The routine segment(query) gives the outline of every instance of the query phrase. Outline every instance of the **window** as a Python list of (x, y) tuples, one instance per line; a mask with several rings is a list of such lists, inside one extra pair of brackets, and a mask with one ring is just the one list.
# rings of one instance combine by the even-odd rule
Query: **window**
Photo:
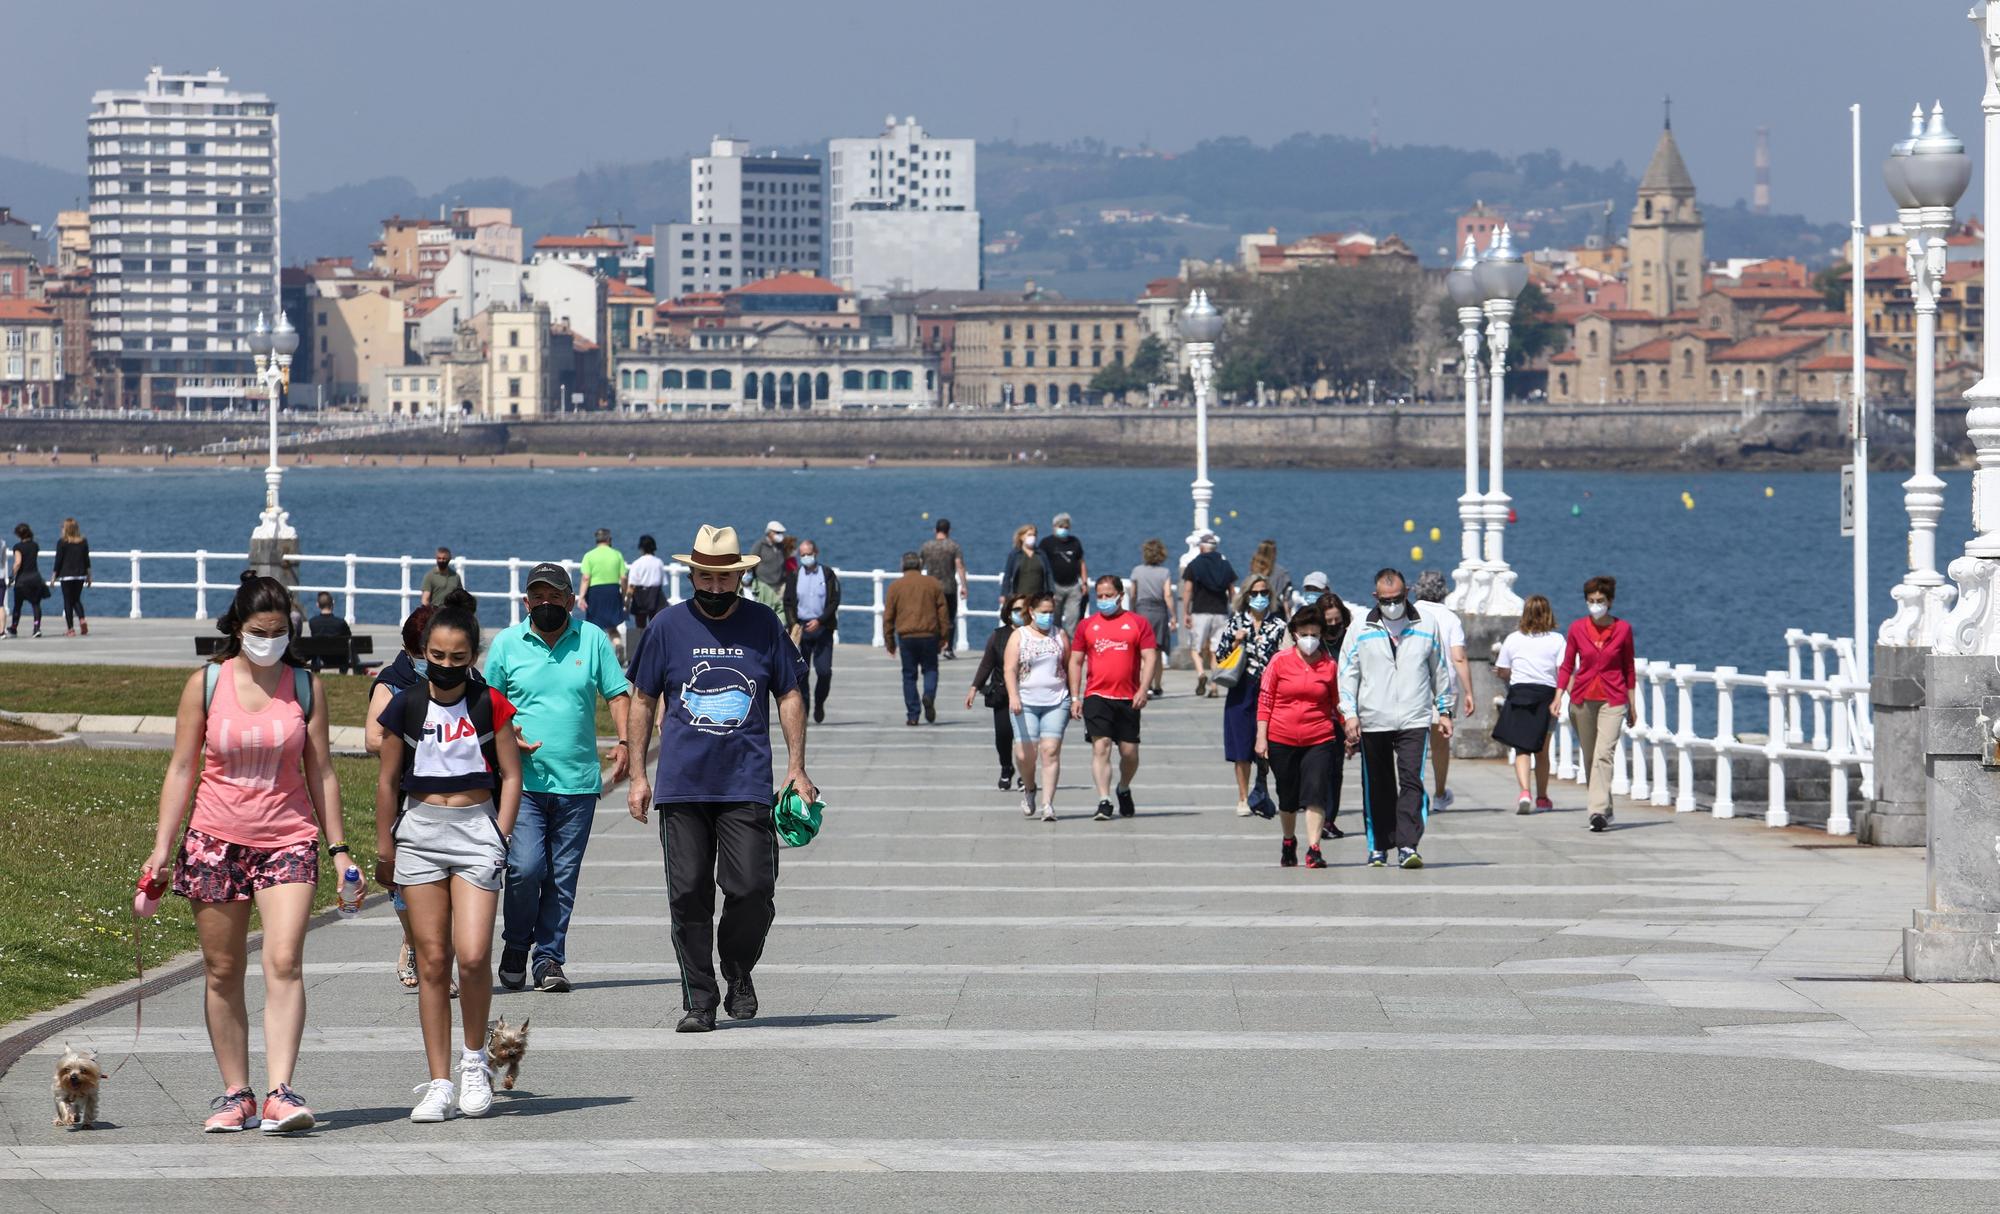
[(521, 387), (522, 381), (518, 378), (510, 378), (508, 381), (508, 395), (511, 397), (519, 397), (521, 394)]
[(1080, 328), (1079, 324), (1071, 323), (1069, 335), (1071, 340), (1076, 340), (1079, 338)]
[(1012, 367), (1014, 364), (1013, 351), (1011, 349), (1002, 351), (1002, 367)]
[(1012, 340), (1013, 336), (1013, 326), (1010, 324), (1003, 324), (1003, 340)]
[(1620, 369), (1614, 373), (1614, 386), (1617, 392), (1622, 394), (1625, 390), (1626, 383), (1624, 371)]
[(725, 369), (717, 369), (710, 373), (710, 385), (713, 390), (727, 390), (732, 388), (733, 384), (731, 372)]
[(672, 389), (677, 390), (683, 387), (683, 377), (680, 370), (670, 368), (662, 371), (660, 375), (660, 387), (664, 390)]
[(825, 400), (829, 398), (830, 378), (828, 373), (821, 371), (815, 377), (814, 395), (816, 399)]
[(907, 370), (896, 370), (892, 376), (892, 389), (898, 391), (910, 391), (913, 385), (912, 373)]
[(1588, 333), (1588, 350), (1590, 355), (1595, 356), (1599, 353), (1599, 335), (1597, 329), (1591, 329)]
[(1093, 350), (1091, 354), (1091, 367), (1099, 367), (1102, 365), (1102, 350)]
[(1636, 371), (1636, 388), (1639, 393), (1643, 393), (1647, 390), (1648, 384), (1648, 377), (1645, 369), (1641, 368)]
[(888, 373), (881, 370), (872, 370), (867, 373), (867, 388), (871, 391), (882, 391), (888, 388)]
[(518, 330), (509, 330), (509, 347), (518, 347), (520, 344), (520, 334)]
[(863, 389), (863, 373), (858, 370), (847, 370), (842, 373), (842, 383), (843, 391), (858, 391)]
[(1036, 365), (1035, 350), (1029, 349), (1024, 352), (1024, 365), (1030, 367)]
[(1563, 372), (1558, 374), (1558, 395), (1566, 397), (1569, 391), (1569, 384), (1567, 373)]
[(1682, 366), (1681, 373), (1685, 378), (1694, 376), (1693, 354), (1691, 349), (1685, 347), (1682, 351)]
[(1069, 366), (1076, 367), (1080, 365), (1080, 351), (1074, 348), (1070, 350)]
[(685, 386), (690, 390), (708, 390), (708, 378), (705, 370), (691, 370), (686, 373)]
[(1114, 325), (1114, 339), (1121, 341), (1125, 338), (1125, 326), (1121, 323)]
[(1037, 391), (1036, 386), (1032, 383), (1024, 384), (1022, 399), (1024, 404), (1033, 405), (1037, 403)]

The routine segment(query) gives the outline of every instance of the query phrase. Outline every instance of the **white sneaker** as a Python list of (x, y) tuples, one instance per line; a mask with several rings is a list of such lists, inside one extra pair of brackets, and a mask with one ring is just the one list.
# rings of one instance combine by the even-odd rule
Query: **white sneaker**
[(446, 1078), (417, 1085), (413, 1090), (413, 1094), (419, 1094), (423, 1097), (411, 1114), (409, 1119), (414, 1123), (431, 1123), (442, 1122), (450, 1118), (454, 1110), (455, 1100), (454, 1083)]
[(1034, 818), (1036, 811), (1034, 800), (1034, 790), (1025, 788), (1021, 791), (1021, 807), (1025, 817)]
[(1053, 822), (1057, 821), (1057, 816), (1052, 801), (1042, 807), (1041, 814), (1041, 821), (1048, 822)]
[(491, 1070), (483, 1061), (475, 1063), (462, 1058), (460, 1068), (458, 1105), (461, 1112), (468, 1117), (480, 1117), (489, 1112), (493, 1102), (493, 1095)]
[(1247, 817), (1251, 816), (1251, 811), (1246, 799), (1240, 799), (1235, 810), (1235, 815), (1239, 817)]

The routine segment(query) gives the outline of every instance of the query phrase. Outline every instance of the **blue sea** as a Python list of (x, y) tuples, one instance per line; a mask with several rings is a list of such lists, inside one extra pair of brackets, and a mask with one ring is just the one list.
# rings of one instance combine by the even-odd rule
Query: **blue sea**
[[(893, 568), (947, 516), (973, 573), (997, 573), (1016, 526), (1071, 512), (1092, 571), (1129, 572), (1145, 538), (1159, 536), (1177, 557), (1191, 522), (1188, 472), (1159, 469), (816, 467), (810, 469), (489, 469), (410, 467), (288, 467), (282, 493), (306, 554), (427, 555), (440, 543), (469, 558), (579, 559), (599, 526), (630, 556), (642, 531), (657, 537), (662, 555), (685, 550), (700, 522), (735, 525), (748, 545), (771, 518), (820, 543), (826, 559), (842, 570)], [(1580, 612), (1583, 579), (1604, 572), (1619, 578), (1618, 611), (1634, 623), (1642, 657), (1763, 671), (1784, 666), (1783, 631), (1792, 626), (1842, 635), (1852, 632), (1852, 546), (1838, 531), (1838, 476), (1834, 472), (1673, 474), (1519, 470), (1506, 478), (1519, 518), (1506, 535), (1521, 594), (1547, 593), (1564, 621)], [(1218, 470), (1213, 508), (1225, 552), (1243, 571), (1256, 541), (1272, 537), (1294, 579), (1320, 568), (1344, 597), (1364, 596), (1378, 566), (1451, 569), (1458, 563), (1457, 471)], [(121, 549), (244, 551), (264, 495), (260, 468), (9, 470), (0, 475), (0, 524), (27, 520), (50, 549), (62, 516), (76, 514), (87, 532), (106, 581), (125, 578)], [(1899, 474), (1871, 476), (1872, 620), (1879, 624), (1904, 565), (1906, 530)], [(1969, 473), (1951, 472), (1940, 536), (1941, 568), (1970, 536)], [(192, 614), (191, 593), (147, 591), (146, 614)], [(504, 590), (505, 571), (476, 571), (468, 587), (483, 596)], [(360, 599), (363, 621), (392, 622), (394, 599)], [(147, 568), (149, 580), (184, 580), (192, 571), (188, 562)], [(123, 613), (125, 592), (96, 590), (98, 612)], [(331, 565), (307, 566), (307, 582), (339, 582), (343, 575)], [(394, 570), (363, 574), (363, 584), (395, 585)], [(867, 601), (864, 586), (849, 588), (850, 601)]]

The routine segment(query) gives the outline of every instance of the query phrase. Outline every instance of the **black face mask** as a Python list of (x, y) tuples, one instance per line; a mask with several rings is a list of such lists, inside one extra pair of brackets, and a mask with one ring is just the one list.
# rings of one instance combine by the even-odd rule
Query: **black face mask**
[(451, 666), (432, 663), (428, 667), (428, 678), (432, 685), (441, 691), (451, 691), (463, 686), (468, 682), (471, 672), (471, 665), (461, 665)]
[(448, 570), (450, 566), (450, 559), (438, 559), (437, 566), (440, 571)]
[(569, 615), (568, 609), (557, 603), (543, 603), (532, 606), (529, 613), (531, 622), (535, 628), (543, 632), (556, 632), (563, 627)]
[(696, 590), (693, 597), (698, 607), (703, 613), (712, 618), (720, 618), (726, 614), (738, 597), (736, 591), (716, 592)]

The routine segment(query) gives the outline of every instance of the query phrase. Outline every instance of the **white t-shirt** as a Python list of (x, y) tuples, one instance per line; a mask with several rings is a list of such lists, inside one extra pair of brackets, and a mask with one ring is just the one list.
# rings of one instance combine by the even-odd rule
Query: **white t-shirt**
[(1450, 659), (1453, 647), (1463, 648), (1466, 644), (1464, 627), (1457, 614), (1441, 604), (1432, 602), (1423, 602), (1416, 605), (1417, 615), (1431, 623), (1436, 634), (1438, 647)]
[(627, 571), (628, 584), (634, 587), (646, 587), (663, 585), (665, 571), (664, 562), (654, 554), (647, 553), (640, 556), (629, 564)]
[(1510, 683), (1556, 686), (1557, 673), (1566, 645), (1565, 635), (1557, 631), (1529, 634), (1516, 630), (1503, 641), (1493, 665), (1511, 671)]

